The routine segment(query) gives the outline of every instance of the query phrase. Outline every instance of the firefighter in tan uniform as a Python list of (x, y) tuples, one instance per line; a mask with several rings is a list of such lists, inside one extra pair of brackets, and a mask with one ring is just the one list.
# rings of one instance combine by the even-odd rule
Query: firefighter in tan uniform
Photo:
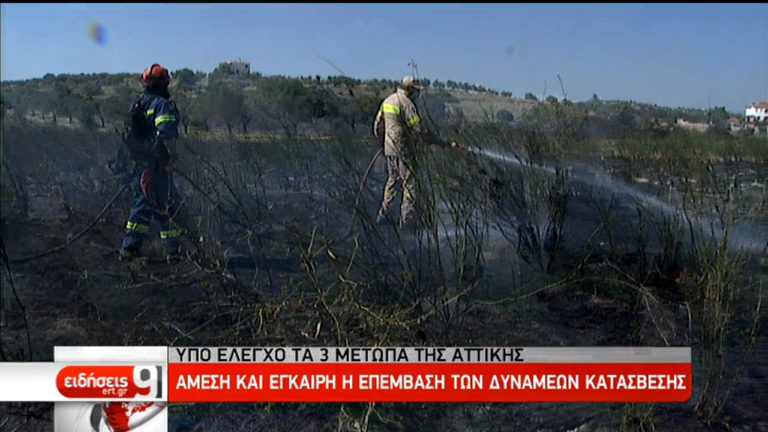
[(412, 76), (406, 76), (399, 85), (396, 91), (385, 99), (380, 106), (373, 125), (373, 132), (376, 137), (383, 140), (384, 154), (386, 158), (388, 178), (384, 188), (381, 206), (376, 219), (376, 223), (385, 223), (387, 212), (397, 194), (398, 184), (402, 184), (403, 194), (401, 207), (400, 224), (401, 229), (409, 221), (409, 217), (413, 210), (414, 182), (409, 164), (410, 157), (416, 136), (422, 133), (418, 111), (414, 102), (423, 88)]

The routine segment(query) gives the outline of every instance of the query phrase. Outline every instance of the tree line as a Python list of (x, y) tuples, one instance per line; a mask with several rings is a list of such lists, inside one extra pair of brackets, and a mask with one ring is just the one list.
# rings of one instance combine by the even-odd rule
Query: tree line
[[(264, 76), (258, 72), (235, 76), (228, 72), (224, 64), (209, 74), (182, 68), (172, 73), (171, 93), (181, 112), (180, 125), (183, 133), (225, 131), (229, 134), (282, 133), (289, 137), (297, 136), (301, 126), (318, 133), (342, 129), (354, 134), (368, 132), (379, 104), (397, 85), (399, 81), (377, 79), (363, 80), (342, 76)], [(0, 101), (3, 118), (9, 115), (22, 122), (30, 117), (54, 125), (76, 123), (87, 129), (100, 129), (121, 128), (126, 119), (128, 108), (141, 90), (137, 76), (133, 74), (47, 74), (43, 78), (3, 83)], [(455, 101), (447, 91), (436, 89), (427, 102), (434, 106), (436, 117), (445, 118), (443, 103)]]
[[(222, 132), (244, 135), (263, 133), (296, 137), (302, 130), (317, 133), (341, 132), (354, 134), (367, 133), (378, 105), (398, 84), (398, 80), (376, 79), (363, 80), (344, 76), (263, 76), (258, 70), (246, 75), (234, 75), (222, 64), (209, 74), (184, 68), (172, 73), (171, 93), (181, 111), (180, 125), (183, 133)], [(3, 83), (0, 98), (3, 120), (10, 114), (22, 122), (31, 117), (52, 125), (77, 123), (88, 129), (120, 129), (126, 119), (128, 107), (141, 90), (137, 74), (46, 74), (43, 78)], [(559, 100), (551, 94), (542, 101), (530, 92), (522, 98), (530, 103), (562, 108), (550, 111), (558, 115), (568, 114), (570, 123), (574, 117), (594, 134), (608, 137), (624, 135), (632, 130), (660, 130), (673, 125), (678, 118), (712, 124), (715, 132), (727, 133), (728, 114), (722, 106), (707, 110), (663, 107), (631, 101), (602, 100), (595, 94), (590, 100), (575, 103), (567, 99)], [(441, 126), (453, 126), (465, 120), (458, 106), (455, 92), (460, 91), (485, 93), (505, 97), (512, 97), (512, 92), (501, 92), (465, 82), (423, 78), (422, 83), (430, 89), (429, 95), (418, 102), (428, 118)], [(493, 122), (509, 124), (518, 123), (524, 118), (518, 113), (502, 108), (490, 115)]]

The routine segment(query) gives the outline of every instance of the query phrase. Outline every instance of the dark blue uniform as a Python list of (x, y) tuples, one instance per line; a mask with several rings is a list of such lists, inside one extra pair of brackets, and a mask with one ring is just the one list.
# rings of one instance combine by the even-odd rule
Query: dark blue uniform
[(175, 213), (174, 203), (178, 203), (177, 194), (170, 171), (170, 155), (165, 144), (169, 140), (177, 139), (179, 114), (175, 105), (160, 92), (145, 88), (139, 99), (145, 113), (147, 123), (153, 135), (147, 139), (156, 139), (157, 145), (148, 160), (136, 164), (134, 175), (138, 187), (128, 218), (122, 248), (134, 254), (138, 253), (145, 238), (150, 232), (150, 226), (153, 221), (159, 225), (161, 239), (165, 242), (166, 254), (176, 254), (179, 246), (179, 230), (171, 226), (171, 219)]

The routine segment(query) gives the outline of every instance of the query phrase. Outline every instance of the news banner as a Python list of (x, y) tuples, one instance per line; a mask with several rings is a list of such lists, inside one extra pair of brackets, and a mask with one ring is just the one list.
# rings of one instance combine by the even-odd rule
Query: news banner
[[(543, 347), (66, 347), (72, 354), (63, 361), (39, 363), (0, 363), (0, 394), (3, 401), (72, 401), (146, 400), (168, 402), (482, 402), (683, 402), (690, 398), (692, 373), (690, 347), (581, 347), (565, 348)], [(88, 350), (101, 352), (100, 356), (87, 355)]]
[[(684, 402), (690, 399), (692, 391), (691, 351), (689, 347), (135, 347), (54, 347), (54, 362), (20, 363), (0, 363), (0, 401), (55, 402), (54, 423), (59, 430), (76, 430), (68, 426), (80, 422), (94, 431), (136, 430), (138, 423), (154, 417), (159, 424), (167, 420), (167, 405), (171, 403), (210, 402), (628, 402)], [(150, 430), (166, 430), (164, 424)], [(98, 424), (109, 425), (100, 430)]]

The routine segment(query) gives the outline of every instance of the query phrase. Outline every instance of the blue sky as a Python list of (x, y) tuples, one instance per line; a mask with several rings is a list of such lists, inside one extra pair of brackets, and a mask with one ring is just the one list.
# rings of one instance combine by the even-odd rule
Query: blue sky
[[(528, 92), (547, 95), (563, 96), (557, 76), (561, 75), (568, 98), (579, 102), (596, 94), (603, 99), (618, 99), (697, 108), (724, 106), (731, 112), (742, 112), (747, 103), (768, 99), (768, 5), (764, 4), (386, 4), (3, 4), (1, 8), (2, 81), (41, 77), (47, 73), (139, 72), (155, 61), (174, 71), (183, 67), (210, 73), (222, 61), (239, 58), (251, 62), (252, 69), (267, 75), (338, 75), (326, 58), (350, 77), (399, 79), (411, 72), (410, 61), (414, 60), (422, 77), (473, 83), (522, 96)], [(89, 38), (88, 29), (91, 22), (99, 22), (107, 32), (102, 45)]]

